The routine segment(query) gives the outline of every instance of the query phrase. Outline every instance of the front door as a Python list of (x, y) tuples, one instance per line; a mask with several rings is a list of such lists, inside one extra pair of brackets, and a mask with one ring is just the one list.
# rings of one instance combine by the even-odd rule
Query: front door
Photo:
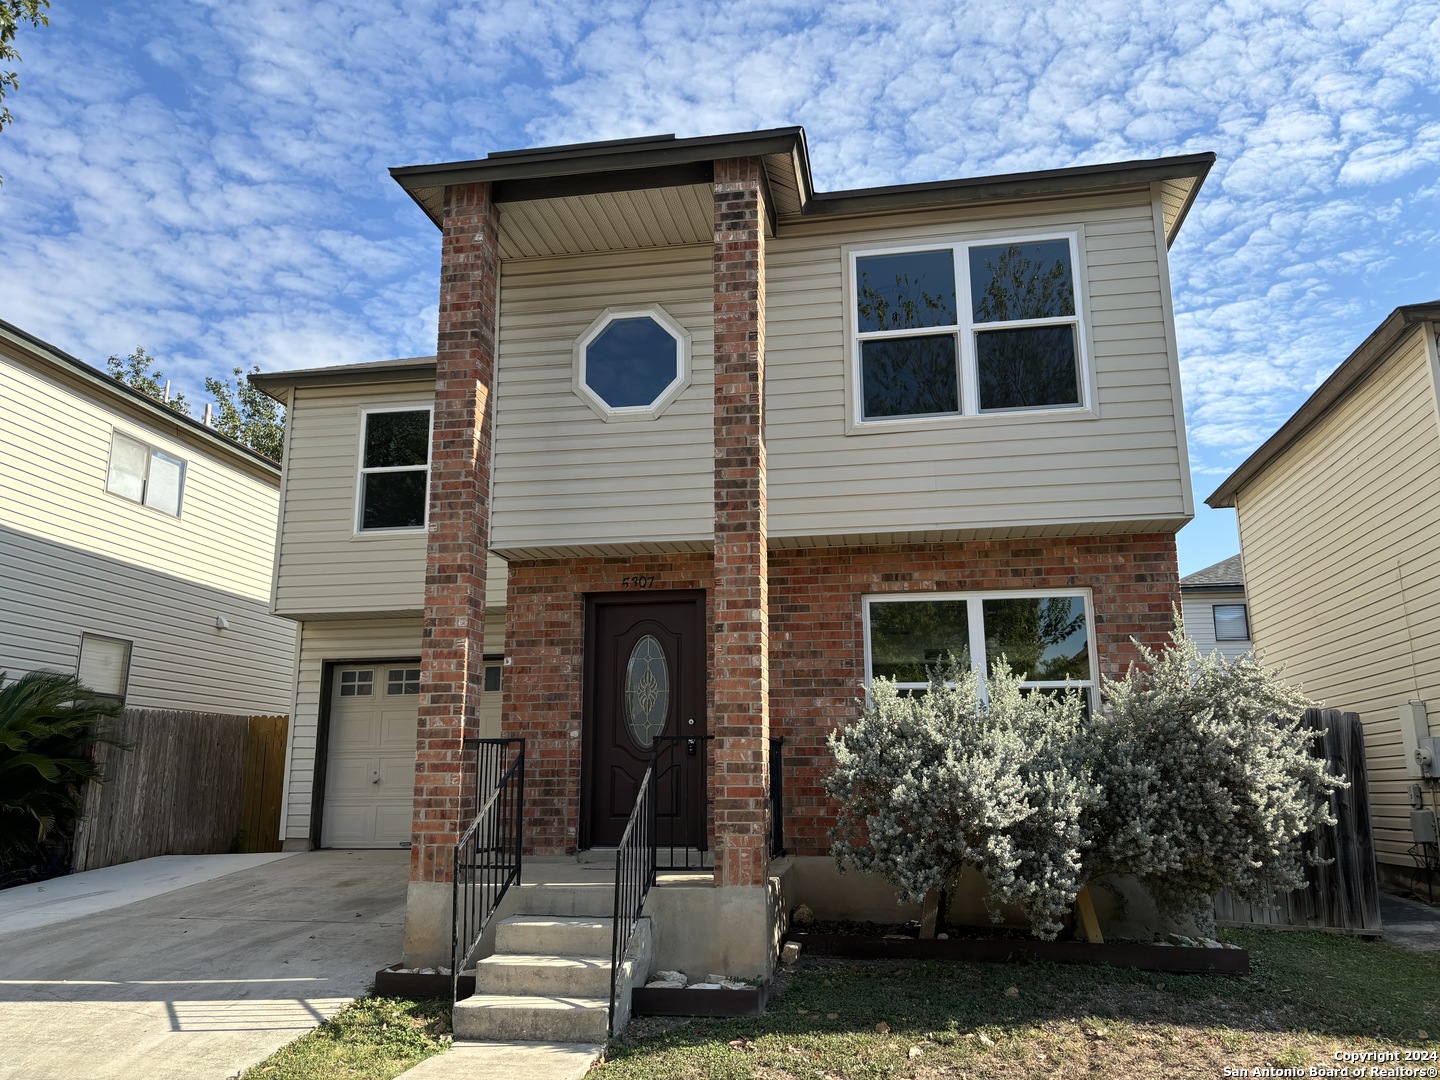
[(588, 598), (585, 703), (586, 758), (582, 796), (582, 847), (613, 847), (620, 842), (653, 751), (657, 756), (657, 842), (666, 845), (702, 847), (705, 822), (705, 659), (704, 598), (702, 593), (659, 593)]

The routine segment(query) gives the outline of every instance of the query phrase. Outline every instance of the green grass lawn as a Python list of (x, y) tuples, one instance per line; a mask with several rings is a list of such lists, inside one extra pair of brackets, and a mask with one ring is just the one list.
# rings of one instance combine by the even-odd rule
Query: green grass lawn
[(242, 1074), (242, 1080), (389, 1080), (449, 1046), (451, 1028), (449, 1000), (410, 1001), (405, 999), (368, 997), (354, 1002), (312, 1032), (278, 1050), (275, 1054)]
[[(1440, 954), (1414, 954), (1385, 944), (1311, 933), (1234, 931), (1224, 936), (1251, 951), (1250, 976), (1190, 976), (1039, 963), (1013, 965), (858, 963), (803, 958), (763, 1018), (685, 1022), (654, 1035), (631, 1034), (611, 1049), (593, 1080), (636, 1078), (798, 1078), (1095, 1076), (1223, 1076), (1225, 1068), (1341, 1066), (1334, 1053), (1371, 1050), (1440, 1052)], [(642, 1032), (655, 1021), (640, 1021), (631, 1032)], [(1424, 1068), (1440, 1065), (1431, 1059), (1409, 1064)]]

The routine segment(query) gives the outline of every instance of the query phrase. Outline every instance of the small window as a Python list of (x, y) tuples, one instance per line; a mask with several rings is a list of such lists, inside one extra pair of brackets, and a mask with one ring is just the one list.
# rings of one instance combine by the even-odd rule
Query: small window
[(487, 664), (484, 669), (484, 679), (483, 688), (485, 692), (498, 692), (501, 688), (502, 665), (498, 664)]
[(1215, 641), (1245, 641), (1249, 639), (1247, 604), (1217, 604), (1212, 607), (1214, 621)]
[(911, 597), (878, 596), (865, 598), (868, 678), (888, 677), (909, 691), (926, 688), (930, 669), (948, 656), (970, 655), (972, 669), (983, 677), (1002, 655), (1013, 670), (1026, 674), (1024, 686), (1036, 690), (1061, 688), (1067, 685), (1087, 691), (1096, 685), (1089, 635), (1090, 621), (1085, 596), (1077, 593), (1050, 595), (1034, 593), (931, 594)]
[(82, 684), (97, 694), (122, 700), (126, 697), (132, 645), (131, 641), (88, 634), (82, 634), (77, 671), (77, 677)]
[(363, 412), (359, 502), (359, 527), (360, 531), (423, 528), (427, 518), (431, 416), (430, 409), (411, 410), (377, 410)]
[(1077, 247), (1070, 236), (998, 243), (954, 243), (927, 249), (854, 254), (852, 268), (857, 420), (861, 423), (1083, 406), (1084, 369), (1074, 267)]
[(420, 691), (420, 668), (407, 668), (405, 669), (390, 669), (387, 673), (387, 695), (417, 695)]
[(154, 508), (172, 516), (180, 516), (186, 467), (183, 460), (117, 431), (113, 434), (106, 490), (127, 499)]
[(590, 408), (605, 420), (654, 419), (688, 386), (690, 334), (659, 306), (636, 310), (607, 310), (576, 340), (574, 389)]
[(373, 695), (374, 670), (347, 670), (340, 673), (340, 696), (344, 697), (367, 696)]

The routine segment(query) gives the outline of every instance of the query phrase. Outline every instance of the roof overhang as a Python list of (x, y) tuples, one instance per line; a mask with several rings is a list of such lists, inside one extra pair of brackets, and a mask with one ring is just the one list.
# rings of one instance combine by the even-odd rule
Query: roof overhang
[(222, 458), (263, 474), (278, 484), (280, 466), (266, 456), (196, 420), (158, 402), (85, 362), (36, 337), (8, 322), (0, 319), (0, 352), (65, 376), (73, 383), (78, 383), (95, 396), (143, 416), (155, 427), (167, 430), (183, 440), (202, 445)]
[(1090, 193), (1096, 191), (1161, 186), (1167, 246), (1172, 243), (1216, 157), (1207, 153), (932, 182), (818, 193), (806, 209), (806, 214), (856, 214), (991, 201), (1015, 201)]
[(252, 374), (247, 378), (251, 384), (276, 401), (288, 405), (291, 391), (297, 388), (357, 384), (379, 384), (433, 379), (436, 371), (436, 357), (429, 356), (395, 359), (353, 364), (265, 373)]
[(438, 227), (443, 221), (445, 188), (459, 184), (490, 183), (497, 204), (711, 184), (714, 161), (733, 158), (762, 157), (775, 211), (784, 214), (791, 202), (798, 213), (813, 191), (803, 128), (793, 126), (766, 130), (681, 139), (667, 135), (495, 152), (478, 160), (391, 168), (390, 173)]
[(1282, 455), (1310, 429), (1343, 401), (1386, 357), (1394, 345), (1414, 326), (1428, 322), (1440, 322), (1440, 300), (1398, 307), (1368, 337), (1321, 385), (1281, 427), (1239, 466), (1205, 501), (1212, 508), (1234, 507), (1239, 492)]
[(609, 238), (624, 236), (623, 246), (710, 242), (711, 196), (715, 160), (760, 157), (767, 191), (768, 230), (773, 234), (781, 222), (815, 216), (861, 215), (984, 201), (1019, 201), (1129, 189), (1159, 190), (1167, 246), (1172, 243), (1216, 157), (1211, 153), (823, 193), (814, 190), (804, 129), (798, 126), (677, 140), (673, 135), (499, 152), (471, 161), (392, 168), (391, 174), (438, 227), (443, 223), (446, 187), (487, 182), (500, 209), (502, 258), (603, 250)]

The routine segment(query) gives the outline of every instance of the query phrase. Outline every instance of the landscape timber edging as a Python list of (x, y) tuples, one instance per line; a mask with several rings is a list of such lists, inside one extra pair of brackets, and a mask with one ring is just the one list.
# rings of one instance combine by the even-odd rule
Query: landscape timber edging
[(763, 1015), (768, 996), (769, 982), (758, 987), (709, 989), (657, 987), (635, 987), (632, 991), (632, 1015), (713, 1017), (758, 1016)]
[(852, 935), (790, 933), (785, 940), (801, 944), (802, 954), (867, 959), (945, 960), (1002, 963), (1034, 958), (1056, 963), (1087, 964), (1172, 973), (1249, 974), (1249, 952), (1243, 949), (1191, 947), (1132, 943), (1091, 944), (1087, 942), (973, 938), (920, 940), (914, 939), (899, 940)]
[[(396, 997), (418, 1000), (450, 998), (455, 991), (450, 974), (433, 974), (385, 968), (376, 972), (375, 981), (375, 995), (381, 997)], [(458, 998), (463, 999), (474, 994), (475, 980), (474, 975), (462, 975), (458, 982)]]

